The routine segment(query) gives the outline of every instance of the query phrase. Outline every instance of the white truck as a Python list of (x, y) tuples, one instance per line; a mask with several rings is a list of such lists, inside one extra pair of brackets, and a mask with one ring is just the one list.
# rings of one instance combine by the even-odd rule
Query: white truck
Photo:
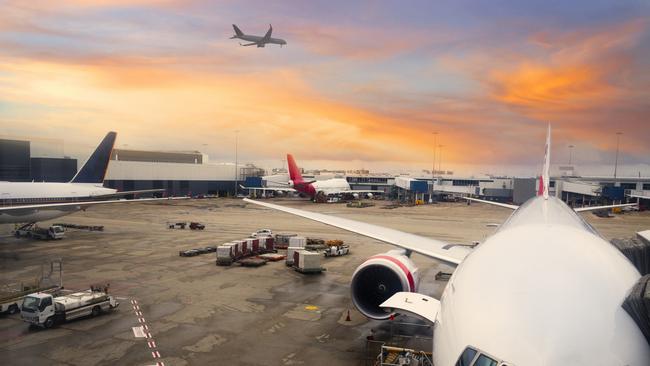
[(34, 325), (46, 328), (50, 328), (57, 323), (71, 320), (90, 315), (96, 316), (104, 312), (117, 308), (119, 304), (112, 296), (108, 295), (105, 289), (92, 288), (89, 290), (70, 294), (64, 296), (54, 297), (50, 294), (41, 292), (32, 294), (25, 297), (21, 309), (21, 316), (24, 321)]
[(29, 224), (31, 225), (26, 225), (14, 231), (14, 235), (17, 237), (25, 236), (42, 240), (59, 240), (64, 238), (65, 234), (65, 230), (63, 226), (57, 225), (53, 225), (47, 228), (41, 228), (33, 224)]

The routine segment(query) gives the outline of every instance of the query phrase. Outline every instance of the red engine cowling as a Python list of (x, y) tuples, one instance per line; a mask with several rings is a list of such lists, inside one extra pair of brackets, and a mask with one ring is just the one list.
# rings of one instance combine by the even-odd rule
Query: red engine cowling
[(351, 294), (354, 305), (364, 315), (373, 319), (388, 319), (390, 314), (378, 306), (397, 292), (417, 292), (419, 280), (418, 269), (403, 250), (393, 250), (386, 253), (376, 255), (369, 258), (356, 269), (352, 277), (351, 286)]

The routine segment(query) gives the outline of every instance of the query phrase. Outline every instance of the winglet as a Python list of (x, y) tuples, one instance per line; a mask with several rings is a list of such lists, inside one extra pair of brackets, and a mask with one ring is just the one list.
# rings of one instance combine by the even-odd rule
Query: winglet
[(69, 183), (103, 183), (113, 147), (116, 137), (116, 132), (109, 132), (101, 142), (93, 153), (88, 159), (82, 167), (72, 179)]
[(302, 182), (304, 181), (299, 169), (292, 155), (291, 154), (287, 154), (287, 160), (290, 178), (294, 183)]
[(540, 187), (543, 191), (541, 192), (546, 200), (549, 196), (550, 177), (549, 173), (550, 171), (550, 160), (551, 138), (551, 126), (549, 122), (547, 133), (547, 136), (545, 150), (545, 154), (543, 170), (541, 178)]

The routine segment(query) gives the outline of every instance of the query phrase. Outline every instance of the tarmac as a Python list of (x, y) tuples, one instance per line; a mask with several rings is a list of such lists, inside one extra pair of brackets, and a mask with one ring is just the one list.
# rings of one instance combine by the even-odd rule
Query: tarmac
[[(39, 241), (11, 236), (14, 225), (0, 225), (0, 284), (30, 280), (39, 274), (42, 263), (61, 257), (64, 269), (63, 280), (66, 289), (85, 290), (92, 284), (110, 283), (110, 292), (121, 304), (117, 310), (102, 315), (61, 324), (51, 329), (32, 329), (16, 315), (0, 316), (0, 360), (3, 365), (154, 365), (158, 362), (167, 365), (367, 365), (376, 355), (366, 349), (368, 335), (378, 340), (387, 335), (390, 322), (368, 320), (353, 308), (349, 292), (350, 278), (357, 266), (368, 257), (395, 248), (387, 244), (314, 222), (232, 199), (203, 199), (161, 203), (103, 205), (41, 224), (45, 226), (55, 222), (105, 226), (105, 231), (68, 230), (61, 241)], [(503, 222), (511, 212), (506, 209), (482, 204), (448, 203), (390, 209), (381, 209), (388, 202), (374, 201), (375, 207), (351, 208), (343, 204), (319, 204), (293, 199), (273, 199), (275, 203), (358, 220), (455, 243), (468, 243), (484, 240), (494, 229), (486, 224)], [(343, 240), (351, 246), (350, 255), (323, 259), (324, 274), (306, 275), (295, 272), (278, 261), (256, 268), (215, 266), (215, 253), (179, 258), (178, 251), (241, 239), (262, 228), (270, 228), (276, 233), (292, 233), (315, 238)], [(582, 214), (606, 239), (634, 236), (635, 232), (650, 228), (650, 212), (634, 212), (603, 219), (589, 213)], [(421, 270), (421, 292), (438, 298), (447, 282), (434, 279), (439, 270), (450, 273), (452, 269), (415, 253), (412, 257)], [(207, 225), (204, 231), (168, 229), (167, 222), (197, 221)], [(132, 328), (144, 325), (149, 338), (136, 337)], [(399, 317), (397, 321), (418, 322), (412, 318)], [(349, 310), (351, 321), (345, 321)]]

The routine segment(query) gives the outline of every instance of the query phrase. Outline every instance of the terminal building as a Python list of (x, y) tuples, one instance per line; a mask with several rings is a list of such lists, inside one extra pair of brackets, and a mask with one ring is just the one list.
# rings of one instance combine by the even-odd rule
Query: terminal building
[(250, 177), (261, 177), (265, 171), (251, 164), (238, 164), (236, 168), (234, 163), (209, 163), (207, 155), (197, 151), (190, 151), (172, 152), (114, 149), (111, 156), (105, 181), (105, 186), (123, 191), (153, 189), (164, 189), (168, 195), (178, 196), (183, 195), (197, 196), (202, 195), (231, 196), (239, 189), (238, 185)]
[(66, 157), (46, 157), (32, 156), (31, 141), (12, 139), (0, 139), (0, 181), (27, 182), (33, 181), (38, 182), (69, 182), (77, 172), (77, 160)]

